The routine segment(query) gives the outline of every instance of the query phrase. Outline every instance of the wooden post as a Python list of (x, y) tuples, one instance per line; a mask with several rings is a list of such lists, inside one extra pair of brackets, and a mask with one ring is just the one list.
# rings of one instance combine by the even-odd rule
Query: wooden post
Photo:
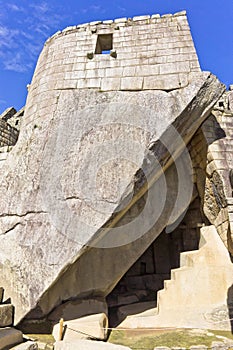
[(62, 317), (59, 322), (60, 327), (59, 328), (59, 340), (58, 338), (59, 341), (63, 340), (63, 327), (64, 321)]

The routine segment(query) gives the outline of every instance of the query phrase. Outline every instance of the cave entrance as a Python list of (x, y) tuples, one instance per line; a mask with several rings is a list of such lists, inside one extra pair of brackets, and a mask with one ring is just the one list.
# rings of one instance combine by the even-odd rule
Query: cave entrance
[(144, 253), (126, 273), (112, 291), (107, 297), (107, 301), (109, 309), (109, 320), (111, 328), (117, 326), (126, 316), (139, 313), (149, 309), (155, 308), (157, 304), (157, 292), (163, 288), (165, 280), (169, 280), (171, 275), (171, 269), (180, 267), (180, 253), (186, 251), (198, 250), (200, 235), (200, 227), (202, 226), (203, 216), (200, 209), (201, 207), (200, 199), (198, 196), (190, 205), (188, 210), (183, 220), (175, 230), (171, 233), (162, 232)]

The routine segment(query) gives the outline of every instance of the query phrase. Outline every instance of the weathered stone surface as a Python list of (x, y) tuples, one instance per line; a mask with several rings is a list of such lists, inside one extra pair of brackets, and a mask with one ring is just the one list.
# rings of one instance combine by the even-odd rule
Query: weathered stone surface
[(48, 319), (52, 321), (57, 323), (62, 317), (65, 321), (72, 320), (73, 320), (81, 317), (90, 315), (103, 313), (107, 315), (108, 313), (108, 306), (106, 302), (100, 299), (87, 299), (89, 300), (85, 300), (69, 301), (65, 303), (64, 303), (58, 307), (50, 314), (49, 313)]
[[(157, 303), (158, 307), (144, 313), (134, 314), (128, 312), (128, 315), (120, 325), (121, 328), (160, 327), (173, 327), (175, 323), (177, 328), (188, 327), (193, 327), (207, 329), (220, 329), (231, 330), (231, 325), (230, 316), (233, 312), (230, 310), (233, 268), (229, 254), (214, 226), (201, 227), (201, 235), (200, 239), (199, 250), (181, 253), (180, 267), (171, 271), (171, 279), (165, 282), (165, 289), (158, 291)], [(118, 310), (124, 309), (124, 306)]]
[(229, 108), (232, 112), (233, 110), (233, 91), (229, 93), (228, 98)]
[(0, 305), (0, 327), (4, 327), (11, 326), (13, 323), (13, 305), (7, 304), (2, 304), (4, 305)]
[(229, 348), (230, 347), (222, 342), (214, 341), (213, 343), (212, 341), (211, 348), (213, 350), (228, 350)]
[[(97, 315), (92, 315), (84, 317), (77, 319), (73, 319), (69, 321), (64, 321), (64, 327), (63, 340), (70, 342), (76, 341), (78, 339), (88, 339), (92, 338), (96, 340), (106, 340), (108, 335), (108, 317), (104, 314), (95, 314)], [(53, 335), (56, 341), (60, 340), (59, 335), (60, 324), (59, 323), (54, 326), (53, 331)]]
[(74, 342), (72, 342), (60, 341), (55, 343), (54, 350), (72, 350), (76, 349), (89, 350), (130, 350), (130, 348), (124, 346), (101, 342), (85, 340), (78, 340)]
[[(7, 295), (11, 296), (16, 308), (16, 322), (33, 310), (28, 316), (32, 318), (41, 317), (48, 314), (63, 301), (73, 298), (94, 298), (107, 295), (127, 270), (167, 225), (173, 223), (188, 206), (190, 198), (188, 191), (185, 191), (184, 198), (174, 212), (173, 208), (178, 192), (173, 188), (177, 174), (175, 169), (167, 170), (166, 181), (156, 159), (161, 161), (163, 169), (168, 169), (172, 162), (171, 154), (178, 156), (207, 116), (224, 88), (215, 77), (207, 72), (190, 75), (190, 84), (185, 88), (167, 93), (162, 91), (116, 92), (100, 92), (93, 90), (49, 90), (45, 83), (42, 88), (36, 89), (47, 73), (40, 70), (39, 63), (29, 92), (20, 139), (1, 168), (0, 181), (1, 186), (0, 219), (0, 243), (2, 248), (0, 253), (1, 279)], [(131, 228), (126, 225), (110, 230), (101, 230), (104, 225), (112, 226), (120, 225), (132, 215), (140, 218), (140, 206), (135, 205), (129, 215), (120, 220), (134, 195), (134, 201), (142, 197), (146, 188), (146, 179), (138, 169), (143, 169), (151, 183), (157, 181), (147, 207), (149, 218), (145, 220), (145, 211), (141, 218), (148, 225), (132, 223)], [(168, 201), (162, 213), (155, 213), (155, 208), (160, 208), (164, 198)], [(170, 193), (169, 198), (164, 197), (165, 181)], [(190, 179), (183, 179), (188, 183), (181, 188), (190, 187)], [(175, 136), (177, 131), (181, 138)]]
[(25, 342), (15, 346), (16, 347), (11, 348), (11, 350), (35, 350), (39, 349), (38, 346), (38, 344), (36, 342), (28, 341), (26, 342)]
[(6, 327), (8, 328), (0, 328), (0, 349), (3, 349), (7, 347), (10, 347), (23, 342), (23, 337), (22, 332), (13, 328)]
[[(143, 302), (125, 306), (122, 306), (118, 308), (118, 315), (119, 319), (124, 319), (129, 315), (139, 314), (141, 315), (146, 313), (146, 315), (150, 313), (151, 313), (151, 311), (149, 310), (154, 310), (156, 306), (155, 300), (150, 302)], [(152, 312), (153, 313), (153, 311)]]

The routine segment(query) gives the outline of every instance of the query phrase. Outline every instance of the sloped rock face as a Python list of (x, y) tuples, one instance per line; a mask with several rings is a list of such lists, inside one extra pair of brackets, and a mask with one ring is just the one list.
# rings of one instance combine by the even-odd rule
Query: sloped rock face
[[(18, 142), (0, 168), (0, 259), (1, 281), (7, 295), (11, 296), (16, 312), (16, 323), (25, 318), (44, 318), (63, 302), (72, 299), (96, 299), (102, 302), (129, 268), (165, 228), (169, 231), (187, 209), (192, 196), (192, 167), (186, 145), (203, 122), (208, 117), (213, 106), (224, 91), (224, 86), (210, 73), (200, 71), (186, 19), (183, 15), (161, 19), (167, 27), (167, 35), (171, 32), (178, 37), (170, 51), (172, 62), (159, 65), (153, 61), (149, 71), (143, 62), (152, 56), (131, 59), (132, 51), (125, 52), (118, 43), (117, 59), (95, 56), (91, 63), (85, 52), (93, 49), (93, 37), (91, 29), (61, 35), (47, 43), (39, 59), (29, 92)], [(124, 36), (124, 31), (131, 31), (131, 36), (139, 35), (136, 26), (126, 23), (124, 27), (110, 28), (100, 27), (98, 34), (109, 32), (120, 42)], [(112, 65), (121, 71), (127, 62), (130, 79), (112, 78)], [(190, 54), (188, 59), (184, 54), (181, 59), (189, 61), (185, 65), (176, 63), (177, 43)], [(144, 22), (143, 30), (160, 36), (157, 24), (152, 20)], [(103, 74), (101, 66), (106, 66), (107, 79), (84, 78), (79, 75), (86, 69), (86, 74)], [(162, 56), (163, 40), (168, 41), (168, 35), (161, 40), (160, 60)], [(184, 34), (189, 45), (184, 48)], [(80, 49), (76, 48), (79, 40)]]
[[(18, 143), (10, 154), (1, 172), (1, 200), (0, 204), (1, 250), (0, 255), (2, 282), (7, 293), (11, 293), (13, 301), (16, 306), (16, 316), (18, 321), (34, 308), (31, 317), (41, 317), (47, 314), (63, 300), (93, 296), (106, 296), (126, 271), (165, 227), (177, 219), (188, 206), (192, 192), (191, 180), (191, 172), (182, 178), (182, 187), (186, 188), (186, 194), (176, 207), (177, 211), (172, 213), (179, 189), (177, 170), (173, 167), (165, 176), (157, 176), (170, 161), (170, 154), (177, 150), (182, 150), (193, 134), (202, 122), (208, 115), (208, 111), (224, 89), (216, 78), (208, 73), (198, 73), (187, 88), (168, 93), (157, 91), (131, 93), (127, 92), (103, 93), (80, 91), (60, 91), (55, 113), (43, 115), (39, 113), (32, 123), (27, 124), (34, 99), (29, 99), (26, 115)], [(108, 221), (110, 226), (115, 225), (135, 196), (139, 198), (141, 190), (146, 183), (145, 178), (137, 171), (143, 168), (149, 182), (155, 177), (159, 177), (149, 199), (147, 194), (138, 205), (134, 205), (129, 215), (120, 221), (118, 228), (109, 230), (100, 230)], [(176, 160), (176, 166), (186, 172), (190, 170), (186, 160)], [(131, 226), (128, 221), (137, 219)], [(162, 142), (155, 142), (163, 136)], [(163, 162), (161, 167), (157, 159)]]

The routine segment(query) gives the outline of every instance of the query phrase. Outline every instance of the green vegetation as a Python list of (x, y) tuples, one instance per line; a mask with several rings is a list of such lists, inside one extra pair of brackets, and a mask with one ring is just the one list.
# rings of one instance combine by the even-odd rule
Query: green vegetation
[(217, 337), (218, 335), (233, 339), (231, 332), (215, 331), (189, 330), (188, 329), (170, 330), (160, 330), (156, 331), (142, 330), (135, 330), (128, 330), (126, 331), (122, 330), (113, 331), (110, 335), (109, 342), (116, 344), (123, 345), (127, 346), (134, 350), (153, 350), (157, 346), (179, 347), (183, 347), (188, 348), (193, 345), (205, 345), (209, 347), (213, 341), (222, 341), (222, 339)]
[[(27, 337), (37, 342), (38, 342), (39, 346), (39, 350), (46, 349), (44, 350), (49, 350), (53, 349), (53, 345), (55, 341), (54, 337), (52, 335), (48, 334), (27, 334)], [(41, 348), (40, 346), (40, 342), (43, 346)], [(46, 343), (46, 347), (44, 347), (45, 345)]]

